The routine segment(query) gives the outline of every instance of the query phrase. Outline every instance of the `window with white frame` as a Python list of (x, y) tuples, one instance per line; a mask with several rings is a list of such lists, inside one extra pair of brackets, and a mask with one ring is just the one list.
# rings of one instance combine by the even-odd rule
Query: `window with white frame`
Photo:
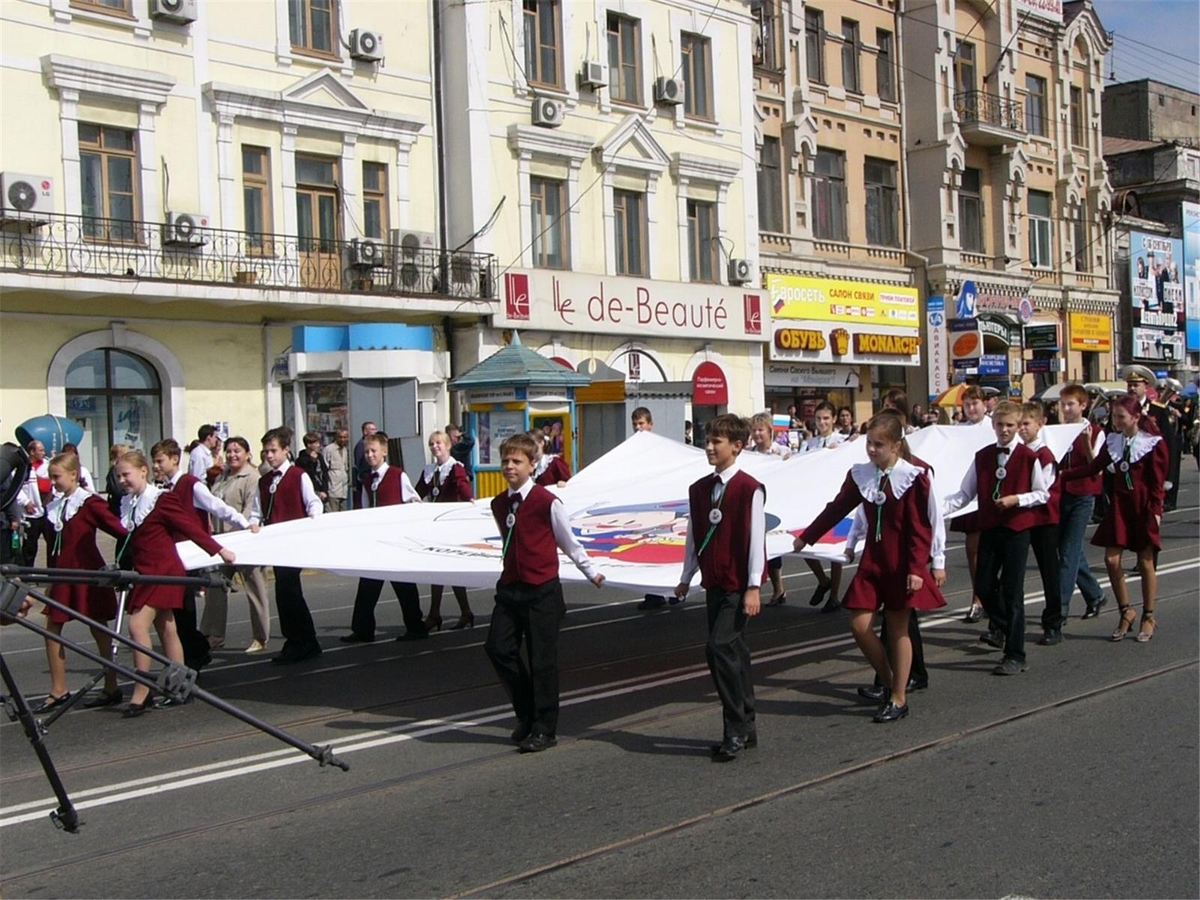
[(614, 189), (613, 194), (615, 262), (616, 274), (640, 276), (646, 275), (646, 194), (641, 192)]
[(694, 282), (717, 282), (719, 274), (719, 247), (716, 203), (688, 199), (686, 204), (689, 250), (689, 279)]
[(562, 269), (567, 267), (567, 220), (564, 214), (566, 191), (565, 181), (534, 176), (530, 178), (530, 206), (532, 245), (532, 264), (536, 267)]
[(1028, 196), (1029, 261), (1032, 266), (1042, 268), (1052, 267), (1051, 249), (1052, 239), (1052, 198), (1049, 192), (1030, 190)]

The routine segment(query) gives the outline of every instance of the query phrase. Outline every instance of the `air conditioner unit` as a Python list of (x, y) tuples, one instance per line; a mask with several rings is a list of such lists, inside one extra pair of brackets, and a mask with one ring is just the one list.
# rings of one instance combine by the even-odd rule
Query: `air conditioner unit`
[(180, 24), (186, 24), (196, 21), (198, 15), (197, 0), (150, 0), (149, 15), (153, 18)]
[(355, 239), (350, 242), (347, 249), (350, 266), (364, 268), (373, 268), (385, 265), (383, 242), (370, 239)]
[(393, 288), (401, 290), (429, 292), (431, 282), (435, 278), (438, 264), (437, 251), (437, 238), (431, 233), (427, 232), (393, 229), (391, 235)]
[(555, 128), (562, 125), (564, 118), (564, 107), (561, 102), (548, 98), (538, 98), (533, 101), (531, 111), (532, 123), (541, 127)]
[(0, 175), (0, 218), (7, 219), (17, 217), (28, 220), (35, 219), (40, 215), (54, 213), (53, 181), (49, 176), (27, 175), (2, 171)]
[(180, 247), (199, 247), (204, 245), (205, 241), (201, 230), (208, 227), (208, 218), (199, 214), (177, 213), (168, 212), (165, 226), (164, 224), (162, 242), (163, 246)]
[(589, 88), (594, 90), (608, 85), (608, 75), (607, 66), (600, 62), (592, 61), (585, 61), (578, 77), (579, 86)]
[(377, 62), (383, 60), (383, 37), (379, 33), (362, 29), (355, 29), (350, 32), (349, 41), (350, 55), (353, 59), (370, 62)]
[(750, 260), (737, 258), (731, 258), (728, 262), (728, 280), (731, 284), (742, 285), (750, 283), (753, 278), (753, 266)]
[(665, 77), (656, 78), (654, 89), (656, 103), (668, 105), (679, 105), (684, 102), (685, 86), (682, 80)]

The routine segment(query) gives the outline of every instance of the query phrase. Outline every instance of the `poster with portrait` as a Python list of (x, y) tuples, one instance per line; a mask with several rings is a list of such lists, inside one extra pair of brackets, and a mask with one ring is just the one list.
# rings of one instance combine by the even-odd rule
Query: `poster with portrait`
[(544, 413), (530, 414), (530, 431), (539, 433), (543, 437), (543, 452), (563, 457), (567, 464), (571, 465), (571, 441), (570, 418), (569, 413)]
[(1183, 279), (1183, 244), (1182, 240), (1134, 231), (1130, 233), (1130, 282), (1134, 327), (1169, 331), (1183, 330), (1186, 318)]

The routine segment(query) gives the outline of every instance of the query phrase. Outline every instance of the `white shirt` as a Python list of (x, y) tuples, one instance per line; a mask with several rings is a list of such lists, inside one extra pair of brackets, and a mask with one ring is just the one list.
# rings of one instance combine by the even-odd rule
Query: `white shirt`
[[(757, 587), (761, 585), (765, 560), (765, 488), (761, 487), (753, 493), (750, 526), (751, 528), (747, 566), (747, 587)], [(680, 581), (684, 584), (690, 584), (699, 569), (699, 558), (694, 537), (695, 533), (689, 510), (689, 518), (685, 548), (684, 566)], [(729, 482), (740, 469), (736, 461), (722, 472), (713, 472), (720, 477), (722, 491), (726, 488)], [(714, 500), (717, 490), (714, 484)]]
[[(595, 565), (572, 531), (562, 502), (556, 496), (550, 504), (550, 519), (557, 546), (562, 552), (568, 556), (582, 574), (591, 581), (598, 574)], [(521, 501), (526, 500), (535, 483), (532, 477), (516, 490), (509, 488), (506, 495), (510, 498), (519, 495)]]
[[(1098, 456), (1105, 443), (1106, 433), (1101, 429), (1097, 429), (1092, 441), (1092, 445), (1091, 450), (1093, 459)], [(1085, 424), (1084, 434), (1088, 433), (1089, 422), (1085, 417), (1074, 423), (1063, 423), (1066, 424)], [(1073, 443), (1064, 454), (1064, 458), (1073, 451)], [(1080, 460), (1071, 460), (1077, 465), (1081, 464), (1086, 461)]]
[[(385, 461), (378, 468), (371, 471), (364, 480), (361, 489), (361, 498), (362, 508), (369, 508), (373, 506), (371, 494), (371, 475), (377, 473), (379, 477), (375, 482), (376, 487), (381, 483), (390, 465)], [(420, 502), (419, 496), (416, 492), (406, 472), (401, 471), (401, 498), (403, 503)]]
[(214, 465), (214, 459), (211, 451), (203, 442), (196, 445), (189, 454), (188, 473), (202, 480), (206, 477), (208, 469)]
[[(1056, 479), (1056, 464), (1043, 464), (1036, 461), (1034, 465), (1035, 473), (1038, 469), (1042, 469), (1042, 476), (1045, 481), (1047, 492), (1051, 489)], [(1031, 451), (1036, 452), (1046, 445), (1041, 437), (1040, 430), (1038, 437), (1033, 441), (1026, 445)]]
[(833, 448), (846, 441), (846, 437), (836, 432), (832, 432), (828, 437), (814, 436), (808, 439), (804, 444), (801, 453), (808, 453), (824, 449)]
[[(213, 494), (202, 479), (193, 486), (193, 506), (211, 515), (240, 529), (245, 529), (249, 527), (249, 522), (242, 514)], [(168, 483), (172, 489), (176, 486), (183, 475), (182, 470), (177, 470)]]
[(776, 455), (785, 460), (789, 459), (792, 454), (790, 448), (779, 443), (773, 440), (765, 450), (761, 449), (756, 445), (752, 443), (747, 449), (748, 452), (758, 453), (765, 455)]
[[(942, 510), (944, 516), (958, 510), (977, 497), (978, 491), (976, 469), (974, 461), (966, 471), (959, 491), (945, 498)], [(1049, 486), (1046, 482), (1042, 466), (1036, 462), (1032, 468), (1032, 491), (1024, 493), (1017, 494), (1018, 504), (1021, 508), (1047, 504), (1049, 500)], [(1010, 452), (1021, 443), (1019, 437), (1015, 435), (1007, 445), (996, 445)]]
[[(317, 495), (311, 480), (306, 472), (301, 471), (301, 484), (302, 500), (306, 509), (306, 513), (309, 518), (315, 518), (321, 515), (323, 511), (323, 503)], [(250, 525), (261, 524), (263, 516), (261, 508), (261, 493), (256, 489), (254, 496), (252, 512), (249, 521)], [(270, 471), (262, 477), (268, 479), (273, 478), (276, 471), (282, 477), (293, 464), (290, 460), (285, 460), (279, 468)]]
[[(42, 518), (45, 511), (38, 486), (37, 480), (39, 475), (44, 478), (48, 478), (49, 460), (44, 458), (41, 463), (35, 466), (31, 464), (27, 478), (18, 496), (22, 511), (23, 518), (27, 519)], [(26, 504), (32, 504), (33, 510), (26, 509)]]

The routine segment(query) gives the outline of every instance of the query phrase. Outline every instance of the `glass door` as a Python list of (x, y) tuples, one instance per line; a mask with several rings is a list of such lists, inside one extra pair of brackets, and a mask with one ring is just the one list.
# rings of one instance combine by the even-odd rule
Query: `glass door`
[(299, 260), (302, 287), (340, 289), (342, 284), (339, 225), (340, 196), (337, 161), (325, 158), (297, 156), (296, 162), (297, 176), (296, 198)]

